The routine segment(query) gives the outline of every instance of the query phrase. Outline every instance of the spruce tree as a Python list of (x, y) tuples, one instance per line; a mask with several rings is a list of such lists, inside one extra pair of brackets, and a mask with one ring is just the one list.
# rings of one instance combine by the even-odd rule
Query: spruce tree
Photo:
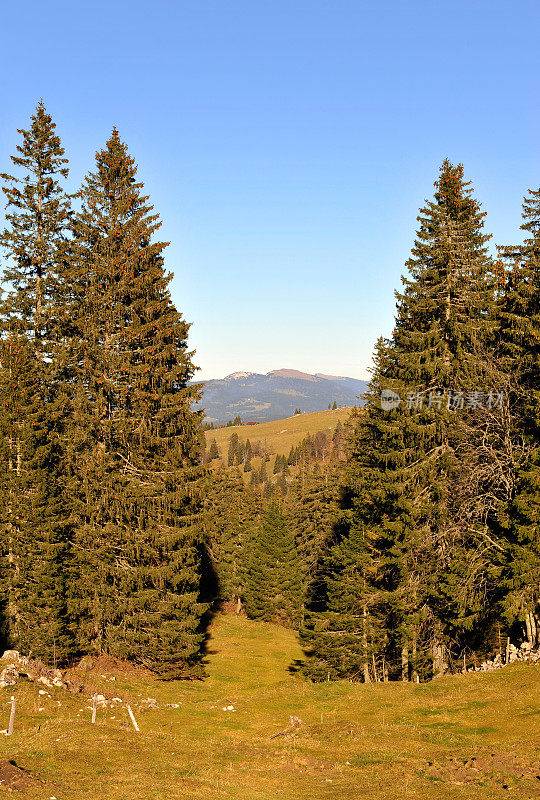
[[(498, 547), (490, 545), (485, 508), (477, 503), (476, 480), (478, 465), (471, 456), (470, 440), (478, 444), (486, 425), (482, 410), (467, 405), (472, 392), (487, 395), (493, 376), (490, 359), (494, 336), (496, 284), (486, 246), (482, 213), (463, 177), (463, 169), (444, 161), (433, 198), (420, 212), (418, 231), (402, 293), (398, 295), (396, 326), (391, 340), (378, 342), (373, 378), (365, 410), (353, 417), (350, 466), (342, 488), (343, 508), (349, 519), (349, 530), (335, 548), (334, 566), (327, 579), (327, 608), (334, 635), (310, 642), (320, 661), (327, 650), (328, 670), (341, 674), (352, 653), (344, 633), (353, 619), (359, 620), (356, 635), (364, 640), (357, 654), (364, 666), (371, 661), (379, 671), (382, 663), (405, 680), (419, 668), (427, 676), (442, 670), (444, 653), (459, 652), (486, 612), (486, 598), (493, 594), (497, 578), (494, 555)], [(395, 409), (381, 409), (381, 392), (394, 392), (403, 400)], [(351, 574), (359, 576), (362, 604), (348, 589)]]
[(233, 433), (230, 438), (229, 442), (228, 455), (228, 463), (227, 461), (229, 467), (233, 466), (238, 462), (237, 457), (237, 453), (239, 445), (239, 438), (237, 433)]
[(63, 393), (65, 318), (63, 275), (69, 255), (70, 197), (63, 186), (68, 174), (67, 161), (52, 119), (40, 101), (28, 130), (19, 130), (22, 140), (12, 161), (21, 177), (3, 174), (3, 191), (7, 201), (6, 227), (0, 234), (0, 243), (7, 258), (3, 278), (8, 287), (1, 304), (1, 376), (3, 403), (1, 417), (5, 460), (2, 472), (2, 515), (5, 522), (4, 556), (9, 632), (12, 644), (49, 662), (64, 663), (74, 652), (73, 621), (69, 613), (66, 585), (70, 578), (70, 526), (63, 488), (63, 456), (62, 443), (69, 403)]
[(511, 434), (518, 456), (513, 493), (507, 513), (503, 515), (503, 525), (509, 544), (504, 574), (504, 581), (507, 591), (504, 601), (505, 612), (510, 623), (518, 619), (523, 623), (525, 635), (533, 647), (540, 639), (540, 301), (540, 190), (530, 191), (523, 204), (523, 230), (528, 234), (522, 246), (514, 247), (503, 247), (501, 254), (510, 266), (507, 286), (501, 305), (501, 355), (505, 368), (512, 377), (512, 421)]
[(204, 515), (205, 537), (217, 583), (215, 597), (223, 601), (233, 601), (239, 606), (243, 593), (243, 566), (246, 555), (246, 544), (259, 511), (259, 502), (253, 493), (248, 490), (238, 470), (221, 470), (212, 475), (207, 485)]
[(96, 171), (87, 175), (81, 191), (82, 207), (75, 220), (77, 254), (71, 276), (75, 333), (72, 360), (78, 366), (73, 425), (70, 440), (71, 471), (69, 487), (76, 523), (75, 541), (80, 579), (76, 598), (82, 645), (140, 662), (168, 679), (196, 669), (202, 638), (200, 624), (206, 606), (199, 602), (201, 568), (202, 532), (196, 522), (201, 506), (201, 414), (191, 411), (201, 392), (190, 380), (195, 370), (187, 344), (188, 325), (172, 303), (169, 290), (171, 275), (164, 271), (163, 252), (167, 243), (153, 240), (160, 223), (137, 179), (135, 163), (115, 129), (105, 147), (96, 154)]
[(252, 618), (275, 622), (295, 627), (299, 622), (301, 607), (301, 583), (297, 560), (293, 529), (283, 510), (274, 499), (263, 508), (260, 522), (253, 531), (248, 543), (244, 571), (244, 597), (247, 614)]

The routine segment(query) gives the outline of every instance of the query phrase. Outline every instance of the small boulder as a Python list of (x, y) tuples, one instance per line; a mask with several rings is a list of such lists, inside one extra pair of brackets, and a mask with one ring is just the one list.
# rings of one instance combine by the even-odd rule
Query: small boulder
[(141, 700), (139, 706), (141, 709), (152, 710), (159, 710), (156, 699), (154, 698), (146, 698)]
[(1, 657), (2, 660), (12, 660), (16, 661), (20, 658), (20, 654), (19, 651), (13, 650), (6, 650)]
[(0, 684), (2, 687), (11, 686), (15, 685), (19, 677), (19, 673), (14, 665), (8, 665), (0, 674)]

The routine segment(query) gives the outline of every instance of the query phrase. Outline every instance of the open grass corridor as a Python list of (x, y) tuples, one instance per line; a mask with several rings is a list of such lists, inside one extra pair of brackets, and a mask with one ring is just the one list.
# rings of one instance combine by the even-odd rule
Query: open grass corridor
[[(338, 683), (309, 684), (288, 669), (301, 654), (293, 633), (277, 626), (253, 622), (234, 615), (219, 615), (210, 629), (205, 681), (159, 682), (143, 672), (102, 659), (81, 672), (88, 692), (78, 695), (52, 688), (45, 694), (39, 683), (19, 683), (3, 690), (1, 727), (7, 728), (11, 693), (16, 692), (17, 712), (13, 737), (0, 736), (3, 789), (10, 783), (8, 760), (30, 772), (20, 779), (18, 796), (32, 798), (134, 800), (218, 800), (301, 800), (305, 798), (367, 799), (422, 798), (540, 798), (540, 668), (522, 663), (492, 673), (450, 677), (419, 685), (394, 683), (370, 685)], [(91, 694), (122, 698), (123, 704), (98, 711), (96, 725), (91, 725)], [(269, 738), (289, 728), (291, 714), (303, 720), (294, 733)], [(124, 706), (130, 702), (141, 730), (134, 731)], [(155, 698), (157, 709), (147, 708), (146, 698)]]

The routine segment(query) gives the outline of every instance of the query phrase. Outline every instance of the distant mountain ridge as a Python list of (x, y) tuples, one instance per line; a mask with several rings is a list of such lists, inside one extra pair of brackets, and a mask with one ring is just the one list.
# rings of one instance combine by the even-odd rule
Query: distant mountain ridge
[(362, 396), (368, 387), (366, 381), (346, 377), (326, 375), (321, 373), (311, 374), (292, 369), (278, 369), (265, 374), (240, 371), (231, 374), (222, 379), (204, 381), (203, 396), (199, 408), (205, 409), (205, 421), (220, 425), (240, 415), (243, 422), (264, 422), (282, 419), (292, 416), (297, 408), (304, 412), (323, 411), (335, 402), (339, 406), (348, 406), (363, 405)]

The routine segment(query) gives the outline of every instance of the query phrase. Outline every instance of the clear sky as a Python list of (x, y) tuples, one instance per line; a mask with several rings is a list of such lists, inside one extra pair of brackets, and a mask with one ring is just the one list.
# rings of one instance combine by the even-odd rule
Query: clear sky
[(15, 129), (26, 126), (35, 104), (42, 96), (70, 157), (72, 187), (92, 168), (93, 155), (116, 125), (139, 165), (140, 174), (163, 221), (175, 303), (192, 325), (190, 340), (202, 378), (219, 377), (237, 370), (266, 371), (284, 367), (364, 378), (368, 373), (374, 341), (393, 328), (394, 297), (414, 236), (418, 208), (429, 195), (443, 157), (462, 162), (488, 215), (486, 227), (498, 244), (518, 240), (522, 195), (540, 184), (540, 1), (402, 0), (192, 0), (137, 2), (133, 0), (0, 0), (0, 101), (0, 171), (6, 171), (18, 139)]

